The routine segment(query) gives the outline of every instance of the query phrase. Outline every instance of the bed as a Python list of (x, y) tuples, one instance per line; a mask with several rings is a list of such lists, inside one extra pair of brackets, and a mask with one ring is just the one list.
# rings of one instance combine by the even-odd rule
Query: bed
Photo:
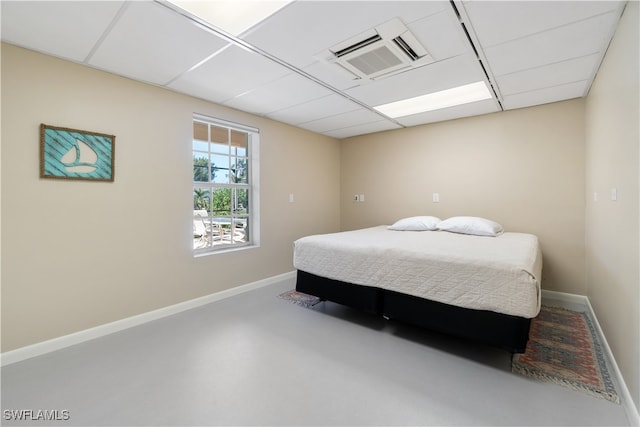
[(500, 347), (514, 353), (524, 352), (528, 338), (530, 322), (540, 311), (542, 256), (537, 236), (525, 233), (501, 232), (494, 236), (472, 235), (440, 230), (428, 231), (396, 231), (384, 225), (365, 229), (303, 237), (294, 242), (294, 266), (297, 270), (296, 290), (388, 318), (411, 323), (434, 330)]

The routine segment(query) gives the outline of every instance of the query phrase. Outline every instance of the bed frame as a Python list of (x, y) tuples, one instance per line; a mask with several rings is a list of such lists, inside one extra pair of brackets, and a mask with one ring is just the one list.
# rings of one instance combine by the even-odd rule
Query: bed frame
[(375, 287), (358, 285), (321, 277), (298, 269), (296, 287), (297, 291), (316, 296), (321, 299), (338, 303), (391, 319), (409, 323), (451, 335), (480, 342), (501, 348), (513, 353), (524, 353), (528, 339), (531, 319), (482, 310), (467, 309)]

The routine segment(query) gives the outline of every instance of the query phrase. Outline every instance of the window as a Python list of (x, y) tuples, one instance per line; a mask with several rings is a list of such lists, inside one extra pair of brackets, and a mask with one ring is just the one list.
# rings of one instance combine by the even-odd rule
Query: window
[(195, 114), (193, 124), (193, 247), (196, 254), (252, 245), (257, 243), (257, 192), (255, 188), (256, 157), (259, 134), (257, 129), (209, 118)]

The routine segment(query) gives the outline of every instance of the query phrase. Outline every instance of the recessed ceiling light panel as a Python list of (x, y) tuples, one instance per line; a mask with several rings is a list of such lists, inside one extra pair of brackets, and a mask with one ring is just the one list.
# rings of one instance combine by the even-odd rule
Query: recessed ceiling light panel
[(441, 91), (419, 96), (373, 107), (378, 111), (390, 117), (395, 118), (456, 106), (493, 98), (484, 81), (469, 84)]
[(271, 0), (267, 1), (261, 0), (217, 0), (213, 1), (191, 0), (169, 0), (170, 2), (184, 10), (200, 18), (208, 23), (237, 37), (244, 32), (275, 13), (290, 2), (292, 0)]

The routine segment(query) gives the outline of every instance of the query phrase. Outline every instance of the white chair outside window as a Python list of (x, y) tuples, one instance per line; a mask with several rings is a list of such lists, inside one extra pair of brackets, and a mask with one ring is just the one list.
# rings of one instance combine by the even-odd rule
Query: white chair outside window
[(213, 242), (222, 238), (222, 231), (210, 221), (208, 213), (206, 210), (194, 210), (193, 226), (194, 244), (195, 248), (200, 248), (211, 245)]

